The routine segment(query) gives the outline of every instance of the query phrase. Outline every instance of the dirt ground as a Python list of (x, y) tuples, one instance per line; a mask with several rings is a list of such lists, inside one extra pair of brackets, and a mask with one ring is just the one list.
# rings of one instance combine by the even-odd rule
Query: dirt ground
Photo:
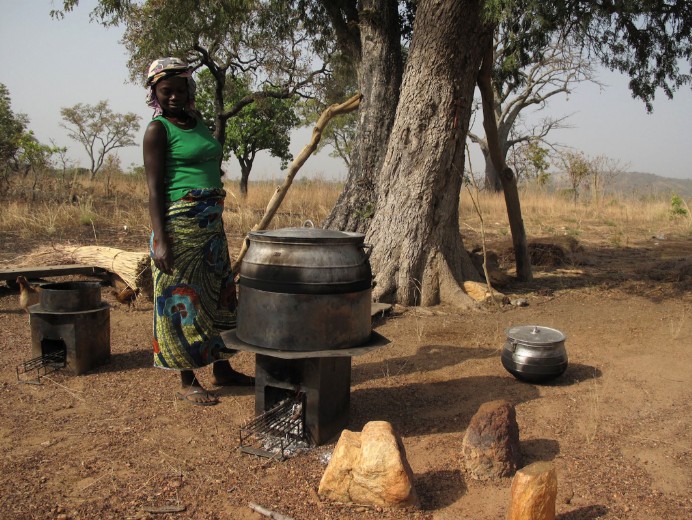
[[(105, 287), (102, 297), (111, 304), (111, 360), (80, 377), (54, 372), (39, 385), (18, 384), (15, 367), (31, 357), (29, 316), (19, 309), (17, 292), (0, 286), (0, 411), (0, 516), (4, 519), (50, 518), (75, 519), (259, 519), (247, 506), (251, 501), (294, 519), (502, 519), (508, 512), (511, 479), (480, 483), (465, 472), (460, 454), (465, 427), (483, 402), (505, 398), (516, 406), (524, 462), (551, 461), (558, 471), (558, 519), (692, 519), (692, 457), (690, 399), (692, 344), (692, 240), (644, 237), (627, 248), (590, 244), (567, 265), (535, 268), (536, 281), (502, 289), (511, 299), (526, 298), (528, 306), (487, 307), (463, 313), (447, 306), (399, 309), (375, 321), (375, 329), (392, 342), (381, 349), (353, 359), (350, 428), (358, 432), (368, 420), (388, 420), (402, 437), (421, 504), (420, 509), (390, 510), (330, 503), (317, 498), (316, 490), (333, 444), (318, 447), (280, 463), (239, 452), (239, 427), (255, 413), (253, 389), (213, 388), (221, 403), (212, 407), (192, 406), (174, 399), (178, 375), (152, 368), (150, 345), (151, 302), (140, 301), (132, 308), (120, 305)], [(570, 365), (564, 375), (549, 384), (537, 385), (520, 382), (503, 369), (499, 357), (508, 327), (532, 324), (553, 327), (565, 333)], [(242, 353), (233, 358), (233, 366), (249, 374), (254, 370), (253, 354)], [(182, 512), (153, 514), (145, 509), (176, 505)], [(209, 385), (209, 370), (200, 371), (202, 382)], [(12, 240), (6, 236), (2, 248), (9, 253)]]

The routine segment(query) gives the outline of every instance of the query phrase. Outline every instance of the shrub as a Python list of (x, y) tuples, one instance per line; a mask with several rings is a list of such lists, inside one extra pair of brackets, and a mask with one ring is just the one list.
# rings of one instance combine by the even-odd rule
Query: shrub
[(688, 210), (685, 203), (681, 197), (676, 194), (674, 194), (671, 199), (670, 213), (672, 218), (679, 217), (684, 217), (688, 216)]

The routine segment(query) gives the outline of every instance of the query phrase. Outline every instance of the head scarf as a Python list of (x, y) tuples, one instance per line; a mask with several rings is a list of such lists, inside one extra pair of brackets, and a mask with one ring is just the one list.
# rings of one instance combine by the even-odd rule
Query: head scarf
[(147, 75), (146, 84), (149, 88), (146, 99), (147, 105), (154, 110), (153, 118), (162, 114), (162, 110), (156, 97), (155, 90), (156, 84), (162, 80), (175, 76), (179, 76), (187, 79), (188, 93), (188, 104), (185, 111), (191, 114), (195, 107), (195, 100), (196, 84), (192, 77), (192, 68), (184, 61), (174, 57), (169, 57), (158, 59), (153, 61), (149, 68)]

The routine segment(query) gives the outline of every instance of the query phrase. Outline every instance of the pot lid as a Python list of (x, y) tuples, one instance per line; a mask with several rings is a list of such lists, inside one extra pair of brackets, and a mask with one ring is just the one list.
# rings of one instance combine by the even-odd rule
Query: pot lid
[(558, 330), (552, 328), (535, 325), (520, 326), (512, 327), (507, 330), (507, 335), (509, 339), (529, 344), (538, 345), (545, 345), (552, 344), (564, 341), (566, 337), (563, 333)]
[(248, 233), (249, 239), (264, 242), (295, 242), (297, 241), (307, 243), (362, 243), (364, 239), (365, 235), (361, 233), (347, 232), (342, 231), (308, 227), (291, 227), (272, 230), (252, 231)]

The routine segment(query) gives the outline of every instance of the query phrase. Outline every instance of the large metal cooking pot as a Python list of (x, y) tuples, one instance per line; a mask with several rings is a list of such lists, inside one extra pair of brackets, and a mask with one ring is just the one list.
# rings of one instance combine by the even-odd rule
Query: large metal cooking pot
[(241, 265), (239, 281), (240, 289), (236, 334), (241, 341), (265, 348), (305, 351), (345, 348), (360, 345), (369, 339), (371, 331), (371, 293), (372, 275), (363, 234), (310, 228), (284, 228), (276, 230), (250, 232), (247, 238), (248, 249)]
[(568, 359), (564, 343), (565, 335), (558, 330), (547, 327), (532, 325), (513, 327), (507, 330), (507, 340), (502, 350), (501, 359), (503, 366), (518, 379), (530, 382), (541, 383), (560, 376), (567, 369)]

